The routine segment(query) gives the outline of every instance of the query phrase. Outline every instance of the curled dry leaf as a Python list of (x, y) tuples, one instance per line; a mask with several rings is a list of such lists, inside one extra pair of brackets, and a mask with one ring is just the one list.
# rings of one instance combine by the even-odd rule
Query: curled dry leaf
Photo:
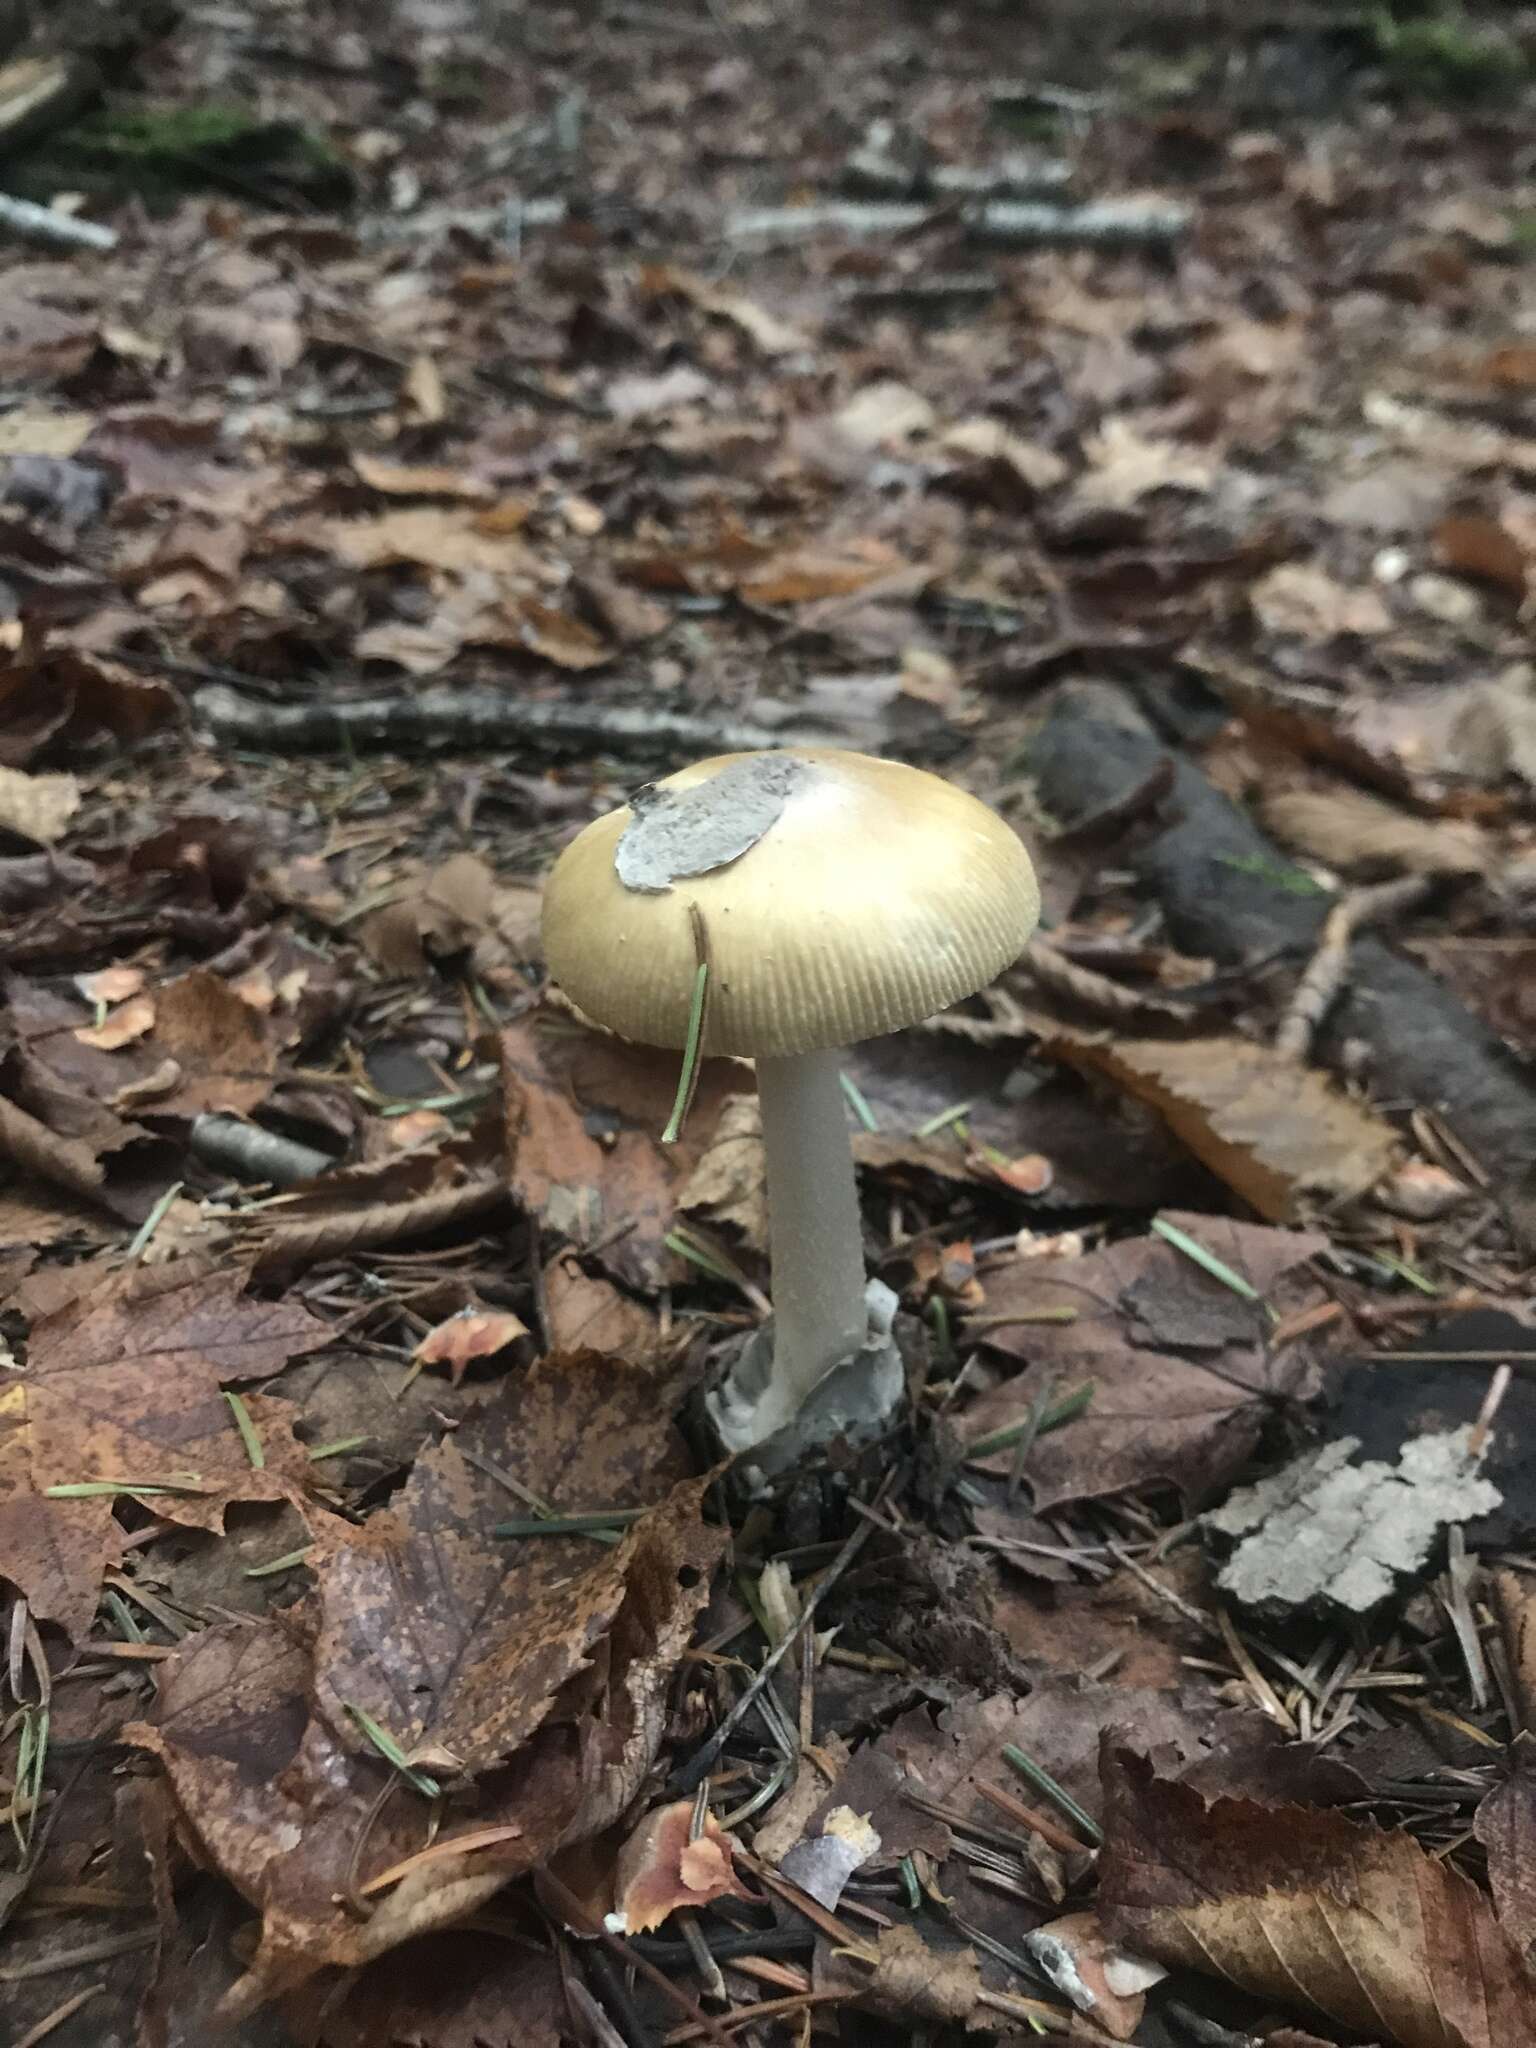
[(682, 1799), (652, 1811), (639, 1822), (618, 1852), (614, 1879), (615, 1913), (610, 1924), (620, 1933), (645, 1933), (662, 1924), (677, 1908), (702, 1906), (725, 1896), (751, 1900), (753, 1895), (736, 1876), (733, 1863), (734, 1843), (711, 1812), (697, 1837), (692, 1836), (693, 1799)]
[[(1266, 1419), (1281, 1402), (1305, 1399), (1316, 1387), (1315, 1371), (1300, 1344), (1270, 1352), (1268, 1319), (1259, 1300), (1247, 1300), (1159, 1236), (1124, 1240), (1079, 1260), (1024, 1260), (988, 1276), (986, 1320), (978, 1332), (990, 1348), (1024, 1361), (1024, 1370), (981, 1397), (964, 1413), (963, 1428), (970, 1443), (1025, 1422), (1047, 1380), (1064, 1393), (1086, 1383), (1092, 1390), (1085, 1412), (1038, 1438), (1031, 1450), (1027, 1475), (1037, 1512), (1071, 1499), (1094, 1498), (1154, 1482), (1171, 1484), (1195, 1500), (1228, 1481), (1251, 1453)], [(1167, 1218), (1192, 1236), (1271, 1307), (1290, 1311), (1322, 1298), (1322, 1291), (1298, 1270), (1327, 1245), (1319, 1234), (1279, 1231), (1207, 1216)], [(1013, 1453), (1006, 1447), (975, 1460), (986, 1470), (1007, 1473)]]
[(1447, 1863), (1429, 1855), (1405, 1832), (1384, 1832), (1331, 1811), (1224, 1797), (1208, 1801), (1192, 1786), (1159, 1776), (1146, 1759), (1116, 1748), (1105, 1756), (1106, 1840), (1099, 1867), (1101, 1917), (1118, 1939), (1166, 1964), (1216, 1975), (1303, 2013), (1313, 2012), (1402, 2048), (1504, 2048), (1536, 2037), (1536, 1985), (1485, 1895)]
[(513, 1312), (488, 1310), (467, 1305), (437, 1325), (422, 1338), (411, 1356), (422, 1365), (447, 1365), (451, 1384), (458, 1385), (469, 1365), (477, 1359), (494, 1356), (528, 1333), (527, 1325)]

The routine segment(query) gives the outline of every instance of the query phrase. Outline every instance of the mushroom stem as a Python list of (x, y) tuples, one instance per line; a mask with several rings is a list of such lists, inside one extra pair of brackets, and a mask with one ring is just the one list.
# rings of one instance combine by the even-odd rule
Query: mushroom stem
[(765, 1149), (770, 1225), (774, 1319), (774, 1356), (769, 1404), (789, 1420), (822, 1377), (866, 1343), (868, 1319), (862, 1232), (855, 1174), (836, 1051), (817, 1051), (788, 1057), (759, 1057), (756, 1064)]

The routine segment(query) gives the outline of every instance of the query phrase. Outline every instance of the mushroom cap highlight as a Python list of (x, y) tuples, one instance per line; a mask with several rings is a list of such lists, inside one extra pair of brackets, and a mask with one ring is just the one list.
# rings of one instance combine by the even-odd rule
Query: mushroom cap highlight
[(754, 1057), (786, 1056), (853, 1043), (914, 1023), (975, 992), (1018, 957), (1038, 920), (1039, 894), (1030, 858), (1014, 831), (977, 799), (940, 778), (901, 763), (830, 749), (795, 749), (784, 753), (726, 754), (691, 764), (589, 825), (567, 847), (548, 878), (543, 909), (544, 948), (552, 976), (587, 1017), (636, 1042), (676, 1049), (685, 1043), (699, 960), (692, 905), (702, 917), (711, 969), (703, 1051)]

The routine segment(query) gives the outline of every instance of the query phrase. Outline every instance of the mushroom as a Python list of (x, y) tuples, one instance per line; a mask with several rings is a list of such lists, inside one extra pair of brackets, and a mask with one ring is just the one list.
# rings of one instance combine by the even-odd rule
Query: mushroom
[(837, 1048), (914, 1023), (976, 991), (1019, 955), (1035, 925), (1040, 901), (1031, 863), (1017, 835), (977, 799), (935, 776), (903, 764), (830, 749), (715, 756), (672, 774), (586, 827), (566, 849), (548, 879), (543, 912), (544, 947), (552, 976), (587, 1017), (636, 1042), (677, 1049), (686, 1046), (701, 957), (709, 964), (700, 1051), (754, 1059), (762, 1114), (771, 1238), (773, 1321), (736, 1360), (709, 1405), (723, 1445), (738, 1453), (776, 1438), (796, 1446), (883, 1421), (900, 1395), (904, 1378), (889, 1332), (896, 1301), (880, 1282), (866, 1284), (860, 1215)]

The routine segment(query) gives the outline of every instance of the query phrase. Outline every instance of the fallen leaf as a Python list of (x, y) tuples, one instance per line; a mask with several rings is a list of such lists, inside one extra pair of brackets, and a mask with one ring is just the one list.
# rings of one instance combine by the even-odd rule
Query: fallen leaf
[(529, 599), (522, 603), (520, 640), (530, 651), (564, 669), (580, 671), (598, 666), (611, 658), (611, 650), (605, 641), (589, 627), (557, 610)]
[(1149, 1762), (1122, 1749), (1105, 1756), (1106, 1840), (1099, 1867), (1101, 1917), (1117, 1939), (1167, 1965), (1220, 1976), (1259, 1996), (1307, 2009), (1403, 2048), (1499, 2048), (1536, 2035), (1536, 1987), (1485, 1896), (1446, 1861), (1432, 1857), (1403, 1831), (1388, 1833), (1335, 1812), (1228, 1797), (1207, 1800), (1191, 1786), (1158, 1775)]
[(1391, 614), (1380, 596), (1372, 588), (1344, 585), (1315, 564), (1283, 562), (1254, 584), (1248, 595), (1257, 619), (1268, 631), (1315, 641), (1343, 635), (1371, 637), (1387, 632), (1392, 624)]
[[(407, 1617), (391, 1615), (388, 1574), (353, 1588), (384, 1604), (332, 1614), (323, 1600), (347, 1578), (330, 1558), (320, 1593), (319, 1670), (311, 1670), (310, 1633), (286, 1617), (262, 1627), (203, 1630), (162, 1667), (155, 1720), (130, 1725), (126, 1738), (160, 1759), (181, 1825), (202, 1856), (262, 1912), (261, 1942), (219, 2014), (233, 2020), (328, 1968), (353, 1969), (392, 1948), (464, 1917), (514, 1877), (548, 1861), (557, 1849), (608, 1829), (636, 1796), (661, 1742), (673, 1674), (707, 1593), (724, 1537), (698, 1519), (705, 1482), (684, 1482), (592, 1562), (532, 1565), (546, 1591), (519, 1628), (483, 1571), (485, 1526), (467, 1527), (453, 1511), (473, 1498), (502, 1505), (506, 1491), (460, 1459), (458, 1475), (440, 1460), (419, 1485), (451, 1518), (392, 1552), (404, 1532), (374, 1536), (381, 1566), (390, 1554), (412, 1563), (405, 1593), (424, 1636), (409, 1643)], [(385, 1732), (409, 1744), (427, 1719), (457, 1729), (469, 1755), (499, 1755), (522, 1727), (516, 1754), (487, 1780), (468, 1826), (441, 1834), (423, 1855), (422, 1809), (408, 1788), (380, 1803), (389, 1769), (329, 1683), (344, 1675), (361, 1681)], [(405, 1641), (410, 1654), (399, 1672), (370, 1660), (388, 1639), (390, 1658)], [(467, 1718), (471, 1697), (480, 1697), (494, 1722), (477, 1734)], [(436, 1653), (456, 1635), (468, 1659), (437, 1667)], [(578, 1459), (591, 1447), (572, 1434), (540, 1446), (565, 1443)], [(439, 1740), (429, 1751), (434, 1769), (452, 1768)], [(344, 1650), (326, 1623), (354, 1626)], [(546, 1690), (557, 1665), (571, 1675), (561, 1690)], [(475, 1599), (490, 1593), (496, 1613), (476, 1614)], [(362, 1886), (372, 1913), (348, 1909)], [(468, 1567), (464, 1583), (448, 1568), (449, 1560)]]
[(570, 2048), (570, 2006), (558, 1960), (553, 1954), (527, 1952), (487, 1940), (479, 1929), (448, 1930), (410, 1942), (409, 1946), (374, 1961), (339, 1999), (336, 1986), (324, 1987), (324, 2036), (328, 2048), (382, 2048), (385, 2042), (417, 2048)]
[(603, 1278), (584, 1272), (575, 1256), (565, 1252), (552, 1259), (544, 1269), (544, 1311), (551, 1351), (568, 1352), (587, 1350), (618, 1355), (637, 1363), (646, 1363), (664, 1347), (653, 1312)]
[(615, 418), (628, 423), (661, 416), (700, 403), (712, 395), (715, 386), (697, 370), (681, 363), (658, 374), (630, 373), (612, 379), (604, 397), (609, 411)]
[(1074, 488), (1074, 500), (1084, 508), (1126, 511), (1155, 490), (1172, 489), (1201, 493), (1211, 490), (1218, 468), (1213, 458), (1197, 447), (1171, 440), (1145, 436), (1127, 419), (1109, 419), (1084, 445), (1090, 467)]
[[(1259, 1301), (1242, 1297), (1160, 1236), (1127, 1239), (1078, 1260), (1023, 1260), (987, 1274), (985, 1319), (977, 1331), (989, 1349), (1023, 1361), (1024, 1370), (974, 1401), (962, 1417), (967, 1443), (1024, 1422), (1048, 1382), (1061, 1396), (1084, 1384), (1093, 1388), (1085, 1411), (1035, 1440), (1027, 1469), (1035, 1511), (1156, 1483), (1175, 1486), (1186, 1500), (1198, 1500), (1228, 1483), (1252, 1452), (1268, 1416), (1281, 1404), (1306, 1399), (1316, 1386), (1315, 1369), (1301, 1344), (1270, 1352), (1269, 1320)], [(1326, 1245), (1323, 1237), (1209, 1217), (1168, 1217), (1272, 1307), (1289, 1312), (1323, 1297), (1300, 1269)], [(974, 1460), (984, 1469), (1006, 1474), (1013, 1456), (1007, 1447)]]
[(142, 968), (119, 965), (74, 977), (74, 986), (89, 1003), (120, 1004), (143, 991), (146, 976)]
[(353, 569), (373, 569), (402, 565), (433, 569), (460, 577), (477, 570), (531, 582), (536, 561), (525, 544), (514, 535), (486, 529), (485, 516), (468, 509), (442, 506), (418, 506), (385, 512), (369, 518), (317, 521), (293, 530), (293, 539), (313, 541)]
[(607, 1549), (582, 1536), (497, 1538), (496, 1522), (527, 1515), (527, 1503), (499, 1474), (509, 1474), (554, 1514), (645, 1508), (663, 1499), (687, 1470), (687, 1458), (649, 1374), (610, 1357), (549, 1358), (511, 1380), (452, 1437), (421, 1456), (388, 1512), (376, 1514), (359, 1530), (328, 1537), (316, 1569), (314, 1709), (348, 1747), (360, 1742), (350, 1709), (364, 1709), (409, 1750), (429, 1742), (472, 1771), (488, 1768), (509, 1755), (539, 1726), (560, 1688), (582, 1669), (624, 1602), (635, 1542)]
[(493, 499), (496, 493), (491, 485), (461, 469), (442, 465), (403, 463), (358, 452), (352, 455), (352, 466), (361, 481), (383, 495), (405, 497), (442, 497), (481, 502)]
[(411, 417), (424, 426), (438, 425), (446, 419), (448, 410), (447, 395), (441, 372), (432, 357), (424, 352), (417, 352), (412, 358), (402, 386), (402, 393)]
[(1398, 1140), (1390, 1125), (1312, 1068), (1300, 1066), (1266, 1046), (1235, 1037), (1177, 1040), (1118, 1037), (1054, 1023), (1040, 1025), (1046, 1051), (1085, 1071), (1101, 1073), (1158, 1112), (1189, 1151), (1268, 1220), (1292, 1221), (1309, 1196), (1350, 1199), (1366, 1191), (1392, 1163)]
[(1260, 792), (1258, 811), (1267, 830), (1285, 844), (1330, 867), (1369, 876), (1405, 874), (1473, 875), (1490, 873), (1496, 861), (1495, 846), (1479, 826), (1459, 820), (1421, 818), (1364, 791), (1339, 784), (1325, 789), (1296, 788)]
[[(143, 1037), (154, 1027), (157, 1012), (154, 999), (146, 994), (129, 998), (110, 1011), (99, 1026), (78, 1026), (73, 1035), (83, 1045), (105, 1051), (116, 1050)], [(182, 1071), (177, 1064), (176, 1077), (179, 1083)]]
[(930, 571), (911, 571), (883, 543), (852, 541), (834, 546), (810, 544), (771, 558), (744, 575), (737, 586), (745, 598), (759, 605), (800, 604), (872, 591), (890, 579), (901, 578), (901, 586), (895, 595), (908, 596), (915, 594), (907, 579), (916, 574), (919, 589), (932, 579)]
[(1501, 1925), (1517, 1946), (1528, 1969), (1536, 1966), (1536, 1780), (1526, 1744), (1514, 1746), (1510, 1774), (1481, 1800), (1475, 1816), (1475, 1833), (1488, 1858), (1489, 1881)]
[(872, 449), (895, 442), (903, 442), (929, 430), (935, 421), (932, 405), (912, 388), (890, 379), (867, 385), (833, 415), (832, 425), (845, 440), (857, 448)]
[(1502, 588), (1522, 604), (1530, 594), (1536, 565), (1536, 514), (1527, 498), (1523, 507), (1510, 507), (1500, 519), (1472, 512), (1445, 517), (1435, 529), (1434, 538), (1439, 556), (1448, 566)]
[(732, 1060), (703, 1062), (694, 1106), (680, 1142), (663, 1148), (658, 1141), (676, 1096), (678, 1057), (573, 1027), (569, 1018), (545, 1011), (520, 1020), (500, 1038), (510, 1181), (518, 1200), (575, 1245), (601, 1244), (601, 1263), (622, 1280), (652, 1288), (682, 1269), (662, 1242), (673, 1226), (677, 1193), (694, 1169), (727, 1094), (741, 1092), (744, 1070)]
[(677, 1198), (678, 1211), (697, 1216), (709, 1224), (727, 1227), (755, 1252), (767, 1254), (769, 1217), (760, 1107), (755, 1094), (728, 1096), (721, 1105), (715, 1128)]
[(29, 775), (18, 770), (0, 767), (0, 829), (45, 846), (52, 845), (63, 833), (83, 797), (77, 779), (71, 774)]
[(1446, 764), (1486, 782), (1512, 774), (1536, 787), (1536, 666), (1522, 661), (1511, 665), (1493, 680), (1471, 684), (1456, 703), (1445, 745)]
[(24, 405), (0, 417), (0, 459), (32, 456), (61, 459), (70, 458), (78, 452), (95, 425), (94, 415), (82, 412), (54, 411)]
[(970, 1946), (941, 1950), (929, 1947), (917, 1927), (900, 1925), (880, 1927), (875, 1942), (876, 1958), (872, 1973), (847, 1957), (837, 1956), (830, 1982), (854, 1989), (861, 2005), (907, 2030), (927, 2031), (980, 2021), (985, 2026), (992, 2018), (981, 2005), (983, 1983), (976, 1953)]
[(219, 976), (205, 969), (196, 969), (158, 988), (155, 997), (154, 1051), (177, 1062), (182, 1076), (174, 1096), (161, 1105), (162, 1112), (186, 1116), (214, 1110), (244, 1112), (258, 1106), (270, 1092), (277, 1054), (260, 1018)]
[(1063, 482), (1070, 472), (1067, 464), (1054, 451), (1010, 433), (1001, 423), (988, 417), (961, 421), (944, 430), (939, 441), (946, 452), (983, 462), (1000, 464), (1030, 492), (1044, 492)]
[(5, 1571), (38, 1613), (79, 1638), (90, 1625), (103, 1566), (119, 1554), (113, 1496), (48, 1498), (48, 1488), (104, 1480), (188, 1480), (190, 1490), (152, 1495), (157, 1514), (184, 1527), (218, 1529), (232, 1501), (304, 1500), (313, 1469), (290, 1433), (293, 1412), (284, 1401), (261, 1402), (268, 1464), (253, 1468), (220, 1387), (225, 1382), (267, 1376), (327, 1339), (328, 1330), (296, 1303), (263, 1303), (244, 1293), (240, 1272), (134, 1274), (104, 1281), (87, 1267), (68, 1276), (78, 1293), (32, 1323), (25, 1369), (0, 1390), (0, 1551)]

